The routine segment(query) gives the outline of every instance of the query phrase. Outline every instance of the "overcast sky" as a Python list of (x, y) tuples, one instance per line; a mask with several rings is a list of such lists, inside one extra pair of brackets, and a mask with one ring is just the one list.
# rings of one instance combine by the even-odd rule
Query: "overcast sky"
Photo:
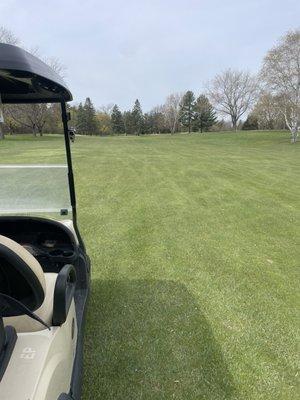
[(162, 102), (169, 93), (191, 89), (198, 95), (207, 80), (228, 67), (258, 71), (263, 57), (267, 50), (272, 47), (278, 38), (288, 30), (300, 27), (300, 0), (294, 0), (116, 0), (112, 1), (80, 0), (53, 0), (49, 1), (31, 0), (0, 0), (0, 24), (14, 31), (28, 48), (37, 46), (43, 55), (56, 57), (67, 67), (66, 80), (74, 96), (76, 103), (90, 96), (96, 107), (110, 103), (117, 103), (122, 109), (131, 108), (135, 99), (139, 98), (145, 111)]

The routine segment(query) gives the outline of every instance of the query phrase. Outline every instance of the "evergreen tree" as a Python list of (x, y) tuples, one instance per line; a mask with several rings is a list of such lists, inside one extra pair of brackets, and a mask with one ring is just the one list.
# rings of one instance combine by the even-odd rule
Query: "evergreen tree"
[(82, 104), (81, 101), (78, 107), (76, 118), (76, 129), (79, 134), (86, 134), (86, 123), (85, 112)]
[(187, 91), (183, 97), (182, 100), (180, 107), (180, 115), (179, 119), (183, 126), (187, 127), (188, 128), (188, 132), (190, 133), (192, 128), (193, 122), (195, 118), (195, 97), (193, 92), (191, 91)]
[(247, 117), (247, 118), (242, 127), (242, 130), (258, 130), (258, 120), (256, 116), (251, 114)]
[(147, 133), (151, 134), (153, 133), (157, 134), (161, 133), (165, 133), (169, 131), (168, 127), (166, 126), (164, 113), (163, 112), (163, 107), (158, 106), (154, 108), (148, 113), (144, 114), (144, 132)]
[(84, 109), (85, 118), (85, 128), (86, 134), (94, 135), (98, 134), (98, 128), (96, 116), (96, 112), (92, 102), (90, 98), (88, 97), (85, 102), (83, 109)]
[(125, 131), (125, 135), (129, 134), (133, 132), (132, 118), (132, 114), (130, 110), (129, 111), (125, 111), (123, 114), (123, 118)]
[(201, 132), (209, 130), (209, 128), (215, 124), (217, 120), (216, 113), (213, 108), (208, 98), (204, 95), (200, 95), (197, 99), (196, 101), (195, 110), (196, 112), (194, 125), (196, 129), (201, 131)]
[(143, 134), (143, 126), (144, 118), (140, 103), (138, 99), (135, 102), (132, 112), (131, 112), (132, 132), (133, 133), (139, 136), (142, 132)]
[(123, 118), (122, 114), (117, 105), (114, 105), (113, 109), (112, 110), (111, 117), (112, 131), (117, 134), (124, 133), (125, 131), (124, 121)]

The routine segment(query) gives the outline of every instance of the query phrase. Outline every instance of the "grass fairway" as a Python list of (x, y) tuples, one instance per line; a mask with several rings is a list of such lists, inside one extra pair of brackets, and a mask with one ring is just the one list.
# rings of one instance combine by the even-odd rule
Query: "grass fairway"
[[(291, 145), (286, 132), (246, 133), (104, 138), (77, 138), (73, 147), (80, 225), (93, 264), (92, 289), (86, 328), (83, 400), (210, 400), (231, 399), (296, 400), (299, 393), (298, 359), (299, 329), (299, 209), (300, 183), (299, 145)], [(32, 156), (39, 162), (60, 162), (63, 152), (62, 139), (53, 137), (8, 139), (0, 144), (0, 162), (32, 162)]]

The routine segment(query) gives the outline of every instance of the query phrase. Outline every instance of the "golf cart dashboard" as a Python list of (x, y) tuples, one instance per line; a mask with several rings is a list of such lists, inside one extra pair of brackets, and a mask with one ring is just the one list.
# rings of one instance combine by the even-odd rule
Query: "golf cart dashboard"
[(45, 272), (59, 272), (64, 265), (73, 263), (77, 256), (76, 246), (72, 239), (72, 235), (68, 231), (62, 224), (52, 222), (52, 221), (21, 218), (6, 218), (4, 219), (0, 218), (0, 235), (6, 236), (20, 244), (38, 260)]

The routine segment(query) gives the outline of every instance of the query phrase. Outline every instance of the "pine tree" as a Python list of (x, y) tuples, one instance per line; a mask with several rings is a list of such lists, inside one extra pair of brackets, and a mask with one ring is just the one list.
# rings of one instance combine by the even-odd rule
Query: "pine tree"
[(85, 125), (86, 134), (94, 135), (98, 134), (98, 128), (96, 116), (96, 112), (92, 102), (90, 98), (88, 97), (85, 102), (83, 109), (84, 109), (85, 117)]
[(200, 95), (197, 99), (196, 101), (195, 110), (196, 112), (194, 125), (196, 129), (201, 131), (201, 132), (209, 130), (210, 127), (215, 124), (217, 120), (216, 113), (213, 108), (208, 98), (204, 95)]
[(84, 135), (85, 135), (84, 128), (84, 113), (82, 103), (79, 103), (79, 105), (76, 114), (76, 130), (79, 134)]
[(193, 122), (195, 118), (195, 97), (193, 92), (191, 91), (187, 91), (183, 97), (182, 100), (180, 107), (180, 115), (179, 119), (183, 126), (187, 127), (188, 128), (188, 132), (190, 133), (192, 128)]
[(123, 118), (122, 114), (117, 105), (114, 105), (113, 109), (112, 110), (111, 117), (112, 131), (117, 134), (124, 133), (125, 131), (124, 121)]
[(258, 120), (256, 116), (251, 114), (247, 117), (247, 118), (242, 127), (242, 130), (258, 130)]
[(132, 114), (130, 110), (129, 111), (125, 111), (123, 114), (123, 118), (125, 131), (125, 135), (129, 134), (133, 132), (132, 118)]
[(86, 123), (85, 112), (82, 104), (80, 101), (76, 115), (76, 129), (79, 134), (87, 134), (86, 131)]
[(139, 100), (137, 99), (135, 102), (133, 109), (131, 113), (131, 119), (133, 132), (131, 132), (139, 136), (142, 132), (143, 134), (143, 125), (144, 119), (143, 114)]

